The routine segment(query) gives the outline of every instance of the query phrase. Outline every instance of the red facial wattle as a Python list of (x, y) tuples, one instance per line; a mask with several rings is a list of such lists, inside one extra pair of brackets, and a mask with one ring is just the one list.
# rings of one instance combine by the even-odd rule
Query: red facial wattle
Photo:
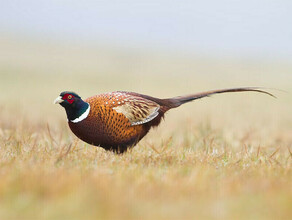
[(66, 94), (61, 98), (64, 100), (65, 100), (70, 104), (72, 104), (74, 101), (74, 96), (70, 94)]

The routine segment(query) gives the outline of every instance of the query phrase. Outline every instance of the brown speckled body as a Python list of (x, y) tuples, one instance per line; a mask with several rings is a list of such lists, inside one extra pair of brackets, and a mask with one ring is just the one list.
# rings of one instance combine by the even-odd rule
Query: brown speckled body
[(158, 116), (150, 122), (143, 124), (133, 126), (127, 117), (122, 113), (118, 113), (114, 108), (118, 106), (123, 105), (126, 103), (137, 104), (140, 108), (139, 101), (151, 103), (156, 99), (152, 97), (147, 97), (154, 100), (153, 101), (144, 98), (135, 93), (117, 92), (112, 93), (107, 93), (98, 95), (88, 98), (84, 101), (90, 104), (90, 112), (86, 119), (82, 120), (81, 122), (75, 123), (69, 121), (69, 126), (73, 133), (82, 140), (90, 144), (102, 147), (107, 150), (112, 150), (120, 152), (124, 152), (128, 147), (132, 147), (147, 134), (151, 127), (159, 124), (161, 119), (168, 108), (160, 108)]

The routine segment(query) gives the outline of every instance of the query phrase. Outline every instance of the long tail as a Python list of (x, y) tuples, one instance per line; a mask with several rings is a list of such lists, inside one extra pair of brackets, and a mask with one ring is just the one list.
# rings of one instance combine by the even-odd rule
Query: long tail
[(174, 108), (178, 107), (183, 104), (194, 100), (199, 99), (206, 97), (208, 97), (215, 94), (225, 93), (234, 92), (245, 92), (249, 91), (263, 93), (271, 96), (275, 98), (276, 98), (274, 95), (257, 87), (245, 87), (241, 88), (235, 88), (227, 89), (213, 90), (205, 92), (194, 94), (184, 96), (180, 96), (168, 99), (163, 99), (164, 104), (170, 108)]

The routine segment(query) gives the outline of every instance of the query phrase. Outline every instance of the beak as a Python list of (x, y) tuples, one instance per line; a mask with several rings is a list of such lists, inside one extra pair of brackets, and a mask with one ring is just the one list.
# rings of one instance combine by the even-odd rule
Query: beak
[(54, 100), (54, 104), (59, 104), (63, 102), (64, 101), (60, 95), (59, 97), (58, 97)]

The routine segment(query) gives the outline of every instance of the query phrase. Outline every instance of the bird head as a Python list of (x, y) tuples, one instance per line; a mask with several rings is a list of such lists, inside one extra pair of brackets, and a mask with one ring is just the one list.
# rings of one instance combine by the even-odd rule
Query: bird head
[(74, 107), (76, 104), (77, 103), (82, 100), (80, 96), (74, 92), (64, 91), (54, 100), (54, 104), (59, 104), (65, 108), (70, 107)]
[(63, 107), (65, 108), (67, 115), (68, 120), (73, 121), (79, 118), (84, 113), (89, 109), (89, 105), (88, 103), (83, 101), (80, 96), (73, 92), (64, 91), (55, 99), (54, 104), (59, 104)]

